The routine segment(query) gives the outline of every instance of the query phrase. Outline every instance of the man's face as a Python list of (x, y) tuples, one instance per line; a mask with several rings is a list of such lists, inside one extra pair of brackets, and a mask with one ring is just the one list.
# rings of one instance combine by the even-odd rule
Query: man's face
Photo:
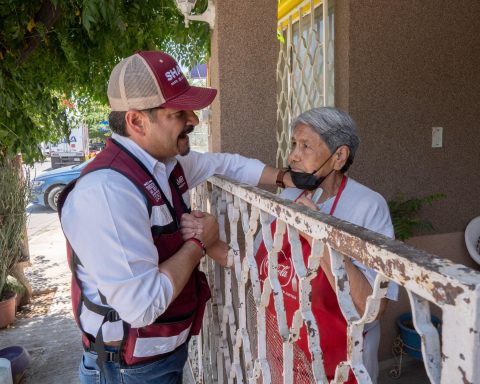
[(189, 153), (190, 149), (188, 134), (193, 131), (193, 127), (197, 125), (199, 121), (197, 117), (193, 111), (171, 109), (169, 108), (161, 108), (153, 110), (147, 123), (148, 127), (146, 131), (145, 149), (154, 157), (159, 160), (167, 159), (179, 155), (183, 156)]
[(291, 151), (288, 157), (288, 163), (293, 170), (299, 172), (306, 172), (310, 173), (318, 169), (322, 166), (318, 173), (318, 176), (325, 176), (332, 168), (331, 164), (329, 167), (327, 159), (332, 155), (327, 145), (315, 131), (310, 126), (302, 124), (299, 124), (293, 131), (291, 142)]

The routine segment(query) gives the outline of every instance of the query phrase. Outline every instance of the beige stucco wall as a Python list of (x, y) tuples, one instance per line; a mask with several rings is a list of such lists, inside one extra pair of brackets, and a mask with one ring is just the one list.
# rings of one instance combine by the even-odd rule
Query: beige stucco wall
[[(480, 214), (480, 152), (479, 148), (480, 136), (480, 1), (439, 2), (435, 0), (405, 0), (401, 1), (379, 0), (335, 0), (335, 63), (336, 105), (348, 111), (357, 122), (362, 141), (351, 175), (389, 198), (397, 194), (416, 197), (442, 192), (448, 195), (446, 199), (422, 210), (422, 217), (431, 221), (436, 229), (435, 234), (410, 239), (409, 243), (436, 255), (478, 269), (466, 251), (463, 232), (468, 221)], [(381, 360), (390, 357), (393, 339), (397, 333), (395, 322), (398, 315), (409, 310), (407, 294), (402, 288), (399, 302), (389, 307), (382, 321)], [(444, 128), (444, 147), (438, 149), (432, 148), (432, 126)]]
[(211, 77), (211, 85), (220, 91), (212, 107), (211, 146), (212, 151), (237, 152), (247, 156), (257, 158), (269, 164), (275, 164), (276, 142), (275, 134), (276, 112), (276, 62), (278, 51), (278, 41), (276, 37), (277, 0), (256, 1), (252, 0), (243, 0), (240, 7), (237, 0), (216, 1), (216, 23), (212, 38), (212, 52), (210, 65)]
[[(480, 214), (480, 149), (480, 1), (404, 0), (400, 1), (382, 0), (335, 0), (335, 37), (336, 105), (348, 110), (358, 123), (362, 142), (356, 161), (352, 169), (352, 175), (366, 184), (373, 186), (386, 197), (399, 193), (411, 196), (422, 196), (438, 192), (447, 193), (447, 199), (424, 211), (424, 216), (431, 220), (440, 233), (463, 231), (469, 220)], [(437, 149), (431, 147), (432, 126), (444, 128), (444, 147)]]

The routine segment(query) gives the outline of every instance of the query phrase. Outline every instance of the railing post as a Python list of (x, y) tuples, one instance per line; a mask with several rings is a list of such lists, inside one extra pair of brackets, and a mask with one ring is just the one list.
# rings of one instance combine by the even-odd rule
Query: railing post
[(442, 328), (442, 367), (441, 384), (461, 383), (463, 384), (480, 383), (480, 315), (479, 311), (480, 305), (480, 285), (477, 285), (475, 293), (475, 299), (461, 306), (457, 305), (453, 306), (445, 307), (443, 311)]

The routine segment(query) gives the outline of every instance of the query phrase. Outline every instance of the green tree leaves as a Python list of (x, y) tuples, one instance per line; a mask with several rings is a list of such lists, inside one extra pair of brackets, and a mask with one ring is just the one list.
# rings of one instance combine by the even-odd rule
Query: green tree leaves
[[(10, 153), (23, 152), (26, 161), (32, 161), (40, 156), (36, 146), (43, 141), (53, 141), (65, 135), (69, 127), (68, 108), (63, 101), (81, 99), (83, 111), (98, 104), (107, 105), (106, 92), (108, 78), (112, 68), (123, 57), (129, 56), (137, 50), (165, 50), (174, 56), (182, 65), (187, 66), (204, 61), (209, 51), (210, 30), (206, 23), (192, 22), (187, 30), (184, 26), (183, 16), (177, 10), (174, 0), (42, 0), (5, 0), (0, 3), (0, 153)], [(200, 13), (207, 8), (207, 0), (198, 0), (195, 12)]]

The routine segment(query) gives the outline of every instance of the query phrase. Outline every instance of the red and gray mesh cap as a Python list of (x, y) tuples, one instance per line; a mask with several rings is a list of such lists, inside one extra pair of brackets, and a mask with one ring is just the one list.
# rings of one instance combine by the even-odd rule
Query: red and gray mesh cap
[(211, 104), (217, 93), (217, 89), (190, 86), (178, 64), (170, 55), (159, 51), (146, 51), (137, 53), (124, 59), (113, 68), (108, 85), (108, 97), (112, 111), (127, 111), (131, 109), (142, 110), (159, 107), (170, 108), (182, 110), (200, 110)]

